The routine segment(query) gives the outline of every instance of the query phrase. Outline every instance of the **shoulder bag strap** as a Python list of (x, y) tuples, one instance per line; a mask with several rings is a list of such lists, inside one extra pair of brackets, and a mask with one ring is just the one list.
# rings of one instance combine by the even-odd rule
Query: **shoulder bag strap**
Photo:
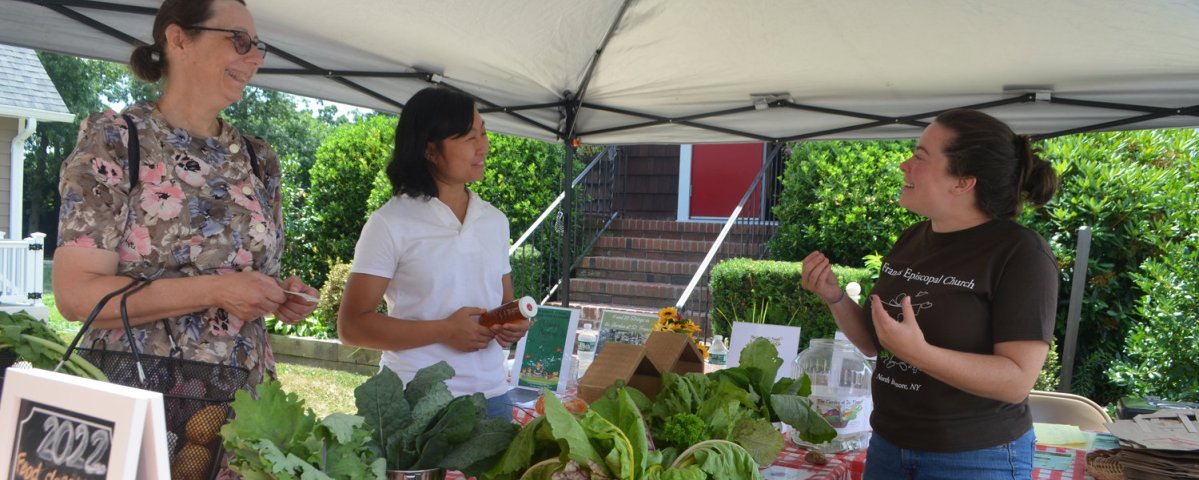
[(130, 181), (130, 193), (139, 182), (140, 156), (140, 148), (138, 130), (135, 121), (127, 114), (121, 114), (128, 127), (128, 133), (127, 154), (129, 163), (126, 173)]

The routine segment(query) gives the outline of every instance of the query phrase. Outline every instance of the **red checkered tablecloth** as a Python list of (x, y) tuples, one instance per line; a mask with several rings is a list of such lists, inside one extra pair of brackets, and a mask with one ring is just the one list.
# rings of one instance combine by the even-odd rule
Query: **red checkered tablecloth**
[(1047, 452), (1061, 454), (1073, 454), (1073, 461), (1069, 470), (1056, 470), (1044, 468), (1034, 468), (1032, 479), (1037, 480), (1093, 480), (1092, 476), (1086, 474), (1085, 469), (1086, 455), (1087, 451), (1065, 447), (1041, 445), (1037, 445), (1036, 448), (1039, 452)]

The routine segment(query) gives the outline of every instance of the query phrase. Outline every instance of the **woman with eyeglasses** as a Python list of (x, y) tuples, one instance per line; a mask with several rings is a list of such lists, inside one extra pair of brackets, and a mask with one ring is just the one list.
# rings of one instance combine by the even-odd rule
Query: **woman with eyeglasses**
[(291, 324), (307, 317), (317, 305), (289, 292), (317, 296), (318, 292), (295, 277), (279, 279), (284, 240), (281, 207), (281, 169), (274, 150), (261, 139), (245, 136), (217, 115), (238, 99), (264, 60), (265, 44), (258, 40), (252, 16), (241, 0), (167, 0), (160, 7), (152, 29), (153, 43), (135, 48), (129, 66), (141, 80), (161, 83), (162, 95), (157, 101), (133, 104), (119, 114), (111, 111), (90, 115), (82, 124), (75, 149), (61, 166), (60, 190), (62, 202), (52, 281), (60, 312), (70, 320), (83, 321), (101, 298), (138, 278), (153, 281), (141, 291), (128, 297), (128, 314), (133, 338), (126, 338), (117, 301), (111, 301), (98, 316), (82, 346), (128, 351), (131, 341), (141, 352), (246, 368), (253, 386), (274, 373), (274, 361), (263, 322), (266, 314)]

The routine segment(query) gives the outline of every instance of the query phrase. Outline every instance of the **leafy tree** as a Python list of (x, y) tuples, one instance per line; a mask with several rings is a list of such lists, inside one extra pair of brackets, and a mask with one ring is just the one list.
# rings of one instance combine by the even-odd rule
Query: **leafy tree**
[[(1080, 354), (1075, 360), (1071, 390), (1105, 404), (1129, 392), (1127, 388), (1145, 384), (1128, 381), (1126, 367), (1114, 378), (1109, 370), (1131, 354), (1166, 362), (1170, 357), (1144, 356), (1145, 349), (1160, 353), (1146, 344), (1134, 348), (1128, 339), (1147, 323), (1162, 322), (1160, 303), (1137, 305), (1148, 294), (1162, 302), (1196, 294), (1194, 290), (1175, 291), (1174, 287), (1157, 282), (1168, 277), (1175, 265), (1188, 265), (1185, 254), (1173, 247), (1197, 230), (1193, 217), (1187, 217), (1199, 200), (1199, 132), (1192, 130), (1147, 130), (1128, 132), (1082, 134), (1040, 142), (1044, 158), (1053, 162), (1062, 180), (1058, 193), (1046, 207), (1025, 212), (1024, 223), (1039, 231), (1046, 238), (1059, 261), (1061, 272), (1060, 301), (1057, 332), (1064, 332), (1079, 227), (1086, 225), (1093, 231), (1078, 340)], [(1199, 351), (1174, 349), (1174, 357), (1197, 357)], [(1137, 274), (1150, 259), (1156, 261)]]
[(305, 189), (310, 185), (308, 170), (313, 165), (317, 148), (327, 135), (337, 126), (346, 122), (346, 118), (336, 116), (336, 108), (330, 105), (315, 114), (306, 108), (299, 108), (301, 104), (305, 107), (309, 106), (308, 101), (292, 95), (276, 91), (250, 87), (245, 90), (242, 100), (235, 103), (222, 112), (222, 116), (245, 134), (261, 137), (273, 147), (280, 158), (295, 156), (300, 166), (294, 173), (298, 176), (285, 178), (285, 183), (294, 183)]
[[(311, 189), (304, 193), (302, 218), (293, 226), (288, 227), (288, 247), (284, 255), (284, 264), (290, 273), (299, 274), (308, 284), (323, 285), (331, 265), (352, 262), (354, 248), (368, 213), (367, 200), (371, 193), (374, 179), (390, 159), (394, 145), (396, 117), (388, 115), (377, 115), (336, 127), (316, 150), (315, 162), (309, 172), (311, 176)], [(287, 162), (285, 166), (285, 175), (299, 168), (298, 162)]]
[[(484, 179), (471, 185), (471, 189), (481, 197), (505, 213), (509, 220), (512, 240), (523, 233), (560, 192), (562, 173), (561, 163), (564, 155), (564, 147), (558, 144), (520, 137), (488, 132), (490, 145)], [(373, 180), (373, 187), (368, 202), (367, 215), (386, 202), (393, 194), (385, 172), (380, 171)], [(589, 148), (580, 151), (574, 166), (574, 173), (578, 173), (599, 150)]]

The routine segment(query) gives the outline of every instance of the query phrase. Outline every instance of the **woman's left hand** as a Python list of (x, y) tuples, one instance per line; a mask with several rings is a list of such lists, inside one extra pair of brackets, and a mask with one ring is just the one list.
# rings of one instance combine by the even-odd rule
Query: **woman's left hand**
[[(307, 318), (317, 307), (318, 302), (306, 300), (298, 295), (287, 293), (285, 302), (279, 306), (275, 313), (276, 318), (286, 324), (294, 324)], [(319, 298), (319, 291), (312, 287), (305, 284), (295, 275), (280, 283), (281, 288), (286, 291), (299, 292), (309, 295), (314, 298)]]
[(909, 363), (913, 363), (916, 359), (920, 358), (920, 351), (928, 345), (922, 331), (917, 322), (910, 296), (904, 296), (900, 303), (902, 311), (901, 320), (897, 320), (890, 315), (884, 307), (880, 298), (876, 295), (871, 295), (871, 303), (873, 323), (881, 345), (891, 353)]
[(510, 322), (492, 326), (490, 330), (495, 334), (495, 338), (501, 347), (506, 348), (518, 342), (526, 334), (530, 327), (530, 320), (525, 320)]

